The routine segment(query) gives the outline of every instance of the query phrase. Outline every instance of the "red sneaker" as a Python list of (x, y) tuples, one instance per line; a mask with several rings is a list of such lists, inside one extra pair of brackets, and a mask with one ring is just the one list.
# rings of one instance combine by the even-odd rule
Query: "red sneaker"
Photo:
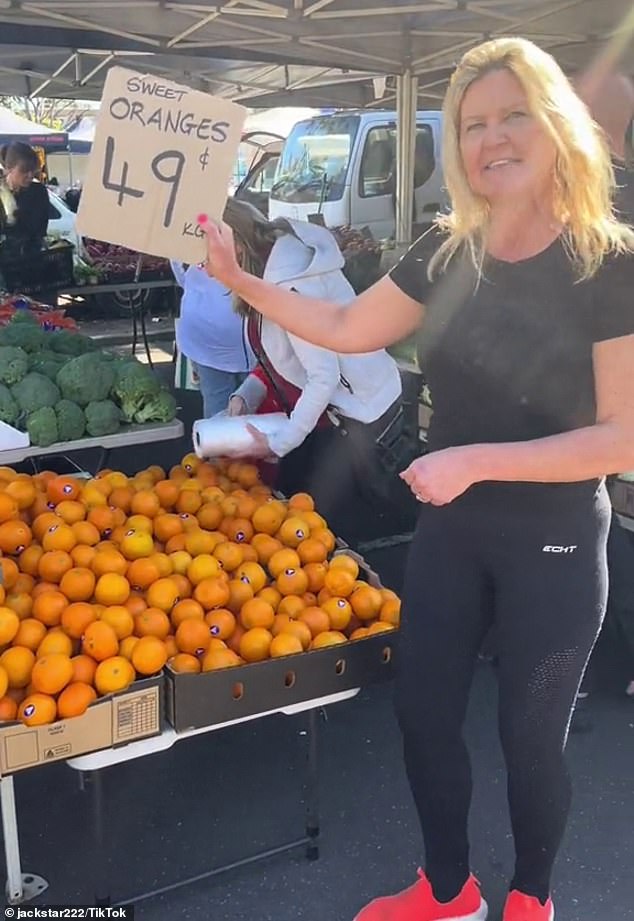
[(488, 910), (486, 902), (482, 899), (478, 881), (471, 875), (457, 897), (446, 903), (439, 902), (434, 898), (431, 885), (423, 871), (418, 869), (419, 880), (407, 889), (393, 896), (388, 896), (374, 900), (357, 915), (354, 921), (486, 921)]
[(542, 905), (538, 899), (514, 890), (509, 893), (506, 902), (503, 915), (503, 921), (554, 921), (555, 914), (553, 902), (550, 898), (545, 905)]

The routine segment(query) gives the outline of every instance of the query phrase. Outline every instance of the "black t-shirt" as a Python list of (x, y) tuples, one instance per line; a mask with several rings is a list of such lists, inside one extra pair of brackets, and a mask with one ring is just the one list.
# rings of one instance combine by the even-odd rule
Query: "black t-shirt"
[(634, 255), (610, 256), (592, 278), (580, 283), (559, 239), (539, 255), (513, 264), (487, 257), (479, 284), (476, 271), (466, 252), (455, 254), (446, 270), (431, 283), (427, 278), (427, 264), (441, 241), (435, 230), (420, 238), (391, 272), (391, 279), (407, 294), (426, 306), (425, 317), (419, 336), (419, 363), (431, 390), (433, 415), (428, 437), (430, 451), (462, 444), (533, 440), (596, 423), (595, 389), (592, 356), (592, 343), (634, 333)]

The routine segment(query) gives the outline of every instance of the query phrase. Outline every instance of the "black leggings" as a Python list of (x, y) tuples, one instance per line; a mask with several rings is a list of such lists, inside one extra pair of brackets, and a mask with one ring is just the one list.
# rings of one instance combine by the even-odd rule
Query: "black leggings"
[(515, 875), (510, 886), (545, 901), (549, 893), (552, 868), (563, 835), (570, 805), (570, 782), (563, 754), (576, 693), (604, 615), (607, 593), (606, 543), (611, 511), (604, 486), (595, 491), (591, 485), (539, 486), (515, 484), (483, 484), (444, 507), (423, 506), (408, 562), (404, 594), (399, 677), (397, 683), (397, 711), (403, 735), (406, 767), (422, 828), (426, 853), (426, 869), (437, 899), (448, 901), (459, 892), (469, 873), (468, 816), (472, 791), (470, 762), (462, 734), (473, 670), (484, 635), (494, 622), (499, 656), (499, 731), (508, 773), (508, 796), (516, 853)]

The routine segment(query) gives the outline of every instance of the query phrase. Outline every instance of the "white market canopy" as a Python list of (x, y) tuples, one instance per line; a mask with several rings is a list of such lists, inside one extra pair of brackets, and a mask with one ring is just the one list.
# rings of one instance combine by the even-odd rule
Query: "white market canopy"
[(66, 133), (31, 121), (21, 116), (4, 106), (0, 106), (0, 142), (5, 143), (15, 140), (20, 140), (35, 146), (41, 146), (54, 150), (62, 150), (66, 148), (68, 137)]

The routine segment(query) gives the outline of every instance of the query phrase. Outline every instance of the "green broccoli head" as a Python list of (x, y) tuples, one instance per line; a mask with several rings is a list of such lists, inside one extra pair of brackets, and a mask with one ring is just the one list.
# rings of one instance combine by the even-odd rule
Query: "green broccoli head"
[(68, 441), (73, 441), (82, 438), (86, 430), (86, 418), (83, 410), (78, 404), (68, 400), (62, 399), (55, 405), (55, 412), (57, 419), (57, 424), (59, 440), (63, 442)]
[(28, 368), (28, 355), (22, 348), (2, 345), (0, 348), (0, 382), (8, 385), (12, 385), (18, 382), (27, 374)]
[(160, 391), (160, 385), (153, 373), (148, 367), (138, 362), (130, 362), (116, 366), (115, 375), (115, 382), (112, 389), (112, 395), (121, 408), (124, 420), (131, 423), (134, 419), (137, 413), (148, 400), (156, 396)]
[(12, 387), (12, 393), (22, 412), (31, 413), (43, 407), (53, 407), (60, 399), (60, 392), (55, 383), (42, 374), (35, 372), (30, 372), (20, 381)]
[(11, 323), (26, 323), (39, 326), (39, 321), (30, 309), (20, 308), (16, 310), (11, 319)]
[(0, 384), (0, 421), (7, 423), (8, 425), (15, 426), (20, 414), (19, 408), (10, 390), (4, 384)]
[(173, 395), (167, 390), (162, 390), (155, 395), (149, 396), (136, 413), (134, 418), (137, 423), (159, 422), (166, 423), (171, 421), (175, 418), (177, 409), (177, 402)]
[(38, 372), (48, 377), (53, 381), (56, 381), (56, 377), (62, 365), (67, 359), (67, 357), (48, 350), (42, 350), (41, 352), (33, 353), (29, 357), (29, 370)]
[(107, 400), (89, 402), (85, 409), (86, 425), (87, 432), (94, 437), (113, 434), (119, 431), (121, 418), (120, 410), (112, 401)]
[(89, 337), (75, 332), (71, 332), (67, 330), (57, 330), (57, 331), (46, 333), (46, 346), (56, 352), (69, 356), (78, 356), (95, 351), (97, 347), (94, 341)]
[(13, 320), (3, 328), (0, 336), (0, 340), (3, 346), (11, 346), (18, 347), (28, 352), (36, 352), (44, 346), (45, 338), (47, 335), (38, 324), (34, 324), (22, 321), (16, 322)]
[(105, 400), (109, 395), (115, 378), (115, 374), (112, 362), (102, 362), (96, 354), (87, 353), (71, 359), (62, 366), (56, 378), (56, 382), (64, 398), (86, 407), (87, 403)]
[(58, 441), (59, 441), (57, 421), (55, 410), (50, 407), (46, 406), (38, 409), (28, 415), (27, 419), (26, 428), (32, 445), (46, 447)]

